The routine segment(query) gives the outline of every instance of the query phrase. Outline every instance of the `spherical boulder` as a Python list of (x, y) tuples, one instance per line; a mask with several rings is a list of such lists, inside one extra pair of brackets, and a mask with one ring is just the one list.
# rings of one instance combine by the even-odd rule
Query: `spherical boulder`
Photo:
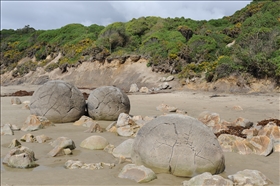
[(117, 120), (120, 113), (126, 113), (128, 114), (130, 110), (130, 102), (128, 96), (118, 88), (113, 86), (101, 86), (103, 87), (99, 87), (91, 92), (88, 98), (88, 110), (89, 116), (96, 120), (106, 120), (110, 121)]
[(58, 123), (72, 122), (77, 120), (85, 113), (85, 109), (86, 103), (83, 95), (80, 90), (70, 83), (59, 80), (53, 80), (55, 81), (50, 81), (44, 84), (37, 89), (34, 93), (31, 98), (30, 109), (31, 114), (39, 116), (45, 116), (49, 120), (53, 122)]
[(224, 171), (225, 167), (225, 161), (223, 152), (216, 137), (210, 129), (202, 123), (196, 119), (191, 117), (178, 114), (170, 114), (168, 115), (158, 117), (145, 125), (139, 130), (134, 142), (131, 154), (132, 162), (138, 165), (143, 165), (151, 169), (157, 173), (170, 173), (176, 176), (185, 177), (191, 177), (205, 172), (209, 172), (212, 174), (218, 174)]

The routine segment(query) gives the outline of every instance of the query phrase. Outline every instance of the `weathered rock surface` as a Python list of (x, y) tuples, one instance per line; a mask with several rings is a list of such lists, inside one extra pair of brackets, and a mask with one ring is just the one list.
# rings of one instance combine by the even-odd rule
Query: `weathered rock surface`
[(65, 153), (64, 149), (68, 149), (73, 150), (76, 148), (74, 141), (66, 137), (60, 137), (58, 138), (52, 142), (50, 142), (50, 145), (55, 148), (53, 149), (47, 154), (54, 157), (55, 156), (60, 156), (65, 155)]
[(1, 125), (1, 135), (14, 135), (14, 132), (13, 132), (11, 124), (7, 123), (8, 124)]
[(29, 115), (31, 116), (28, 116), (23, 125), (21, 129), (23, 131), (33, 131), (41, 129), (48, 126), (53, 126), (53, 123), (49, 121), (46, 117), (33, 115)]
[(14, 105), (18, 105), (22, 104), (21, 100), (18, 98), (11, 98), (11, 104)]
[(90, 117), (86, 116), (82, 116), (79, 120), (75, 121), (73, 125), (78, 125), (76, 126), (84, 125), (84, 124), (88, 126), (91, 126), (89, 125), (95, 121)]
[(138, 166), (134, 164), (128, 164), (124, 166), (122, 170), (119, 174), (118, 177), (120, 178), (124, 178), (133, 180), (139, 183), (146, 183), (151, 181), (157, 178), (156, 174), (150, 169), (142, 165), (140, 166)]
[(218, 175), (213, 175), (208, 172), (205, 172), (205, 173), (198, 175), (192, 178), (188, 181), (183, 181), (183, 186), (233, 186), (233, 182), (231, 180), (225, 179), (222, 177)]
[(103, 136), (94, 135), (92, 136), (91, 136), (87, 138), (81, 142), (80, 147), (92, 150), (102, 150), (109, 144), (106, 138), (102, 137)]
[(130, 110), (130, 102), (128, 96), (124, 93), (118, 88), (113, 86), (104, 86), (96, 89), (91, 92), (88, 98), (88, 110), (89, 116), (96, 120), (117, 120), (119, 114), (123, 112), (128, 114)]
[(114, 167), (116, 165), (113, 163), (106, 163), (102, 162), (98, 163), (85, 163), (81, 161), (69, 160), (65, 163), (64, 167), (67, 169), (79, 169), (77, 168), (84, 169), (94, 170), (103, 169), (104, 167), (104, 165), (109, 167), (110, 169)]
[(138, 89), (137, 83), (136, 85), (135, 83), (131, 85), (129, 91), (131, 93), (139, 92), (139, 87)]
[(243, 155), (254, 154), (267, 156), (268, 155), (272, 152), (273, 146), (272, 140), (270, 140), (270, 138), (266, 136), (255, 136), (250, 139), (246, 139), (242, 138), (232, 135), (227, 134), (223, 134), (218, 137), (218, 140), (224, 152), (236, 152)]
[(25, 135), (21, 137), (20, 141), (27, 142), (32, 142), (30, 143), (35, 142), (35, 139), (33, 134), (29, 133), (27, 134), (25, 134)]
[(19, 168), (30, 168), (38, 166), (39, 165), (35, 163), (36, 159), (34, 153), (31, 149), (28, 148), (23, 146), (20, 146), (13, 149), (5, 156), (3, 160), (3, 164), (5, 164), (10, 167)]
[(85, 105), (86, 105), (83, 94), (73, 85), (69, 83), (59, 80), (53, 80), (55, 81), (50, 81), (44, 84), (37, 89), (34, 93), (31, 98), (30, 109), (31, 114), (39, 116), (43, 116), (47, 118), (51, 121), (57, 123), (62, 123), (75, 121), (79, 119), (85, 112)]
[(120, 157), (131, 158), (132, 147), (134, 140), (135, 139), (128, 139), (124, 141), (119, 145), (115, 148), (114, 149), (112, 152), (113, 156), (117, 157), (118, 158)]
[(17, 139), (13, 139), (11, 143), (10, 143), (8, 147), (11, 148), (13, 148), (21, 146), (21, 144)]
[(225, 162), (223, 152), (216, 137), (209, 128), (199, 121), (191, 117), (179, 114), (171, 114), (158, 117), (145, 125), (139, 130), (134, 142), (131, 157), (134, 164), (143, 165), (150, 168), (157, 173), (170, 173), (176, 176), (191, 177), (205, 172), (209, 172), (213, 174), (217, 174), (223, 172), (225, 168)]
[(229, 174), (228, 178), (233, 181), (234, 185), (239, 186), (245, 186), (249, 185), (260, 186), (264, 186), (272, 184), (272, 183), (264, 174), (257, 170), (251, 170), (245, 169), (245, 170), (237, 172), (236, 174), (230, 175)]

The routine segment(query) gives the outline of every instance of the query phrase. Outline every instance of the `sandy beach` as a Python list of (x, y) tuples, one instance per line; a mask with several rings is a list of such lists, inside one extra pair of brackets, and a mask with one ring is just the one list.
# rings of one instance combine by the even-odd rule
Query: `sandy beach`
[[(114, 133), (107, 132), (99, 133), (83, 133), (88, 128), (81, 126), (76, 126), (71, 123), (64, 123), (36, 131), (31, 132), (34, 136), (44, 134), (50, 137), (54, 140), (59, 137), (63, 136), (68, 137), (74, 141), (77, 146), (72, 155), (68, 155), (56, 157), (50, 157), (46, 154), (53, 148), (47, 143), (46, 144), (20, 142), (25, 146), (31, 148), (35, 153), (39, 167), (28, 169), (22, 169), (10, 168), (1, 164), (1, 185), (137, 185), (139, 184), (131, 180), (118, 178), (118, 175), (124, 165), (130, 162), (118, 164), (118, 159), (114, 158), (113, 155), (101, 150), (90, 150), (84, 149), (79, 146), (81, 142), (86, 138), (93, 135), (100, 135), (106, 138), (110, 144), (116, 146), (125, 140), (130, 138), (118, 136)], [(229, 94), (208, 92), (192, 91), (172, 91), (171, 93), (149, 94), (128, 94), (131, 105), (130, 115), (153, 116), (158, 116), (163, 114), (155, 108), (162, 103), (172, 106), (176, 106), (178, 109), (186, 111), (188, 115), (197, 118), (200, 113), (204, 111), (216, 112), (220, 115), (221, 119), (232, 122), (239, 117), (245, 118), (255, 123), (262, 120), (271, 118), (280, 119), (279, 94), (274, 93), (258, 94)], [(267, 157), (255, 155), (240, 155), (236, 153), (225, 153), (226, 171), (219, 175), (225, 177), (245, 169), (259, 170), (269, 178), (273, 183), (273, 185), (280, 185), (279, 163), (280, 153), (274, 152)], [(10, 123), (21, 127), (29, 114), (29, 110), (22, 109), (22, 105), (11, 105), (11, 97), (1, 97), (1, 124)], [(117, 164), (112, 169), (106, 168), (98, 170), (92, 170), (78, 169), (70, 170), (64, 168), (64, 163), (68, 160), (79, 160), (88, 163), (104, 162)], [(190, 179), (178, 177), (168, 174), (157, 174), (157, 179), (143, 185), (182, 185), (182, 181)], [(29, 132), (19, 131), (15, 131), (15, 135), (9, 135), (1, 136), (1, 162), (4, 157), (10, 150), (8, 146), (14, 138), (19, 139)], [(10, 87), (1, 87), (1, 95), (19, 90), (35, 90), (37, 86), (12, 86)], [(97, 121), (102, 128), (106, 128), (112, 121)], [(23, 101), (30, 100), (30, 96), (18, 97)], [(233, 109), (237, 106), (241, 107), (242, 110)], [(210, 97), (215, 94), (219, 94), (219, 97)]]

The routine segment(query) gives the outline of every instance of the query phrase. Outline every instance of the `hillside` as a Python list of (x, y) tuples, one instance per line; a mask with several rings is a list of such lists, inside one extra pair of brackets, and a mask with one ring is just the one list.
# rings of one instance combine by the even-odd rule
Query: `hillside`
[(254, 1), (231, 16), (229, 16), (214, 20), (204, 21), (196, 21), (186, 18), (176, 18), (144, 17), (133, 19), (126, 23), (118, 22), (111, 24), (106, 27), (94, 24), (87, 27), (80, 24), (70, 24), (56, 30), (36, 30), (28, 25), (21, 29), (13, 30), (1, 30), (1, 75), (10, 72), (13, 78), (19, 78), (41, 67), (47, 73), (59, 68), (62, 73), (67, 72), (69, 68), (76, 68), (85, 62), (97, 62), (102, 65), (118, 59), (120, 64), (124, 63), (129, 57), (138, 56), (142, 59), (147, 61), (147, 66), (151, 71), (175, 74), (182, 79), (198, 77), (204, 77), (206, 82), (215, 82), (220, 79), (234, 75), (242, 78), (246, 81), (251, 78), (264, 79), (269, 79), (279, 85), (280, 81), (280, 1)]

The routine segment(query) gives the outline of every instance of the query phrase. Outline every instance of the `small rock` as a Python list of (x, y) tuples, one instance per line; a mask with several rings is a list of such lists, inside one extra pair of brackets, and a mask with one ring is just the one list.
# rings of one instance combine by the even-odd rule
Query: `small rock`
[(211, 127), (215, 126), (215, 125), (220, 123), (221, 120), (219, 114), (215, 113), (212, 113), (208, 111), (203, 111), (205, 112), (200, 113), (198, 117), (198, 120), (205, 124), (206, 125)]
[(25, 109), (30, 110), (30, 101), (24, 101), (23, 104), (22, 109)]
[(118, 118), (116, 125), (116, 127), (121, 127), (127, 125), (129, 125), (129, 122), (131, 118), (128, 114), (124, 113), (121, 113)]
[(11, 104), (14, 105), (20, 105), (22, 103), (20, 99), (18, 98), (11, 98)]
[(150, 169), (145, 167), (146, 166), (140, 165), (142, 166), (138, 166), (134, 164), (128, 164), (124, 166), (122, 170), (119, 174), (118, 177), (120, 178), (124, 178), (133, 180), (139, 183), (146, 183), (151, 181), (157, 178), (155, 173)]
[(251, 127), (253, 124), (253, 122), (252, 122), (247, 119), (245, 119), (241, 117), (237, 118), (235, 122), (232, 124), (235, 126), (241, 126), (247, 128)]
[(21, 144), (17, 139), (13, 139), (11, 143), (10, 143), (8, 147), (11, 148), (17, 147), (22, 145)]
[(165, 82), (159, 85), (159, 89), (164, 90), (170, 87), (171, 86), (167, 83), (169, 82)]
[(236, 174), (230, 175), (229, 174), (228, 178), (233, 181), (234, 185), (238, 185), (243, 186), (252, 185), (263, 186), (268, 185), (273, 183), (264, 175), (264, 174), (257, 170), (253, 170), (245, 169), (245, 170), (237, 172)]
[(103, 136), (94, 135), (92, 136), (91, 136), (87, 138), (81, 142), (80, 146), (83, 148), (94, 150), (102, 150), (109, 144), (106, 138), (102, 137)]
[(103, 149), (106, 153), (107, 152), (111, 154), (112, 154), (115, 147), (113, 146), (115, 145), (109, 144)]
[(94, 122), (94, 120), (90, 117), (86, 116), (82, 116), (78, 121), (75, 121), (73, 125), (79, 125), (77, 126), (82, 125), (85, 123), (90, 122)]
[(65, 155), (71, 155), (72, 153), (72, 151), (68, 148), (64, 149), (63, 150)]
[(41, 135), (35, 137), (35, 138), (38, 143), (42, 143), (46, 142), (46, 141), (51, 139), (51, 138), (43, 134)]
[(13, 124), (12, 123), (11, 128), (13, 131), (19, 131), (21, 129), (19, 127)]
[(4, 124), (6, 125), (1, 126), (1, 135), (14, 135), (14, 133), (11, 127), (13, 127), (9, 124)]
[(26, 134), (22, 137), (21, 137), (20, 141), (33, 143), (34, 142), (35, 142), (34, 134), (33, 136), (31, 133), (27, 133), (29, 134)]
[(128, 139), (124, 141), (119, 145), (115, 148), (114, 149), (112, 153), (113, 155), (114, 156), (118, 158), (122, 156), (126, 158), (131, 158), (132, 144), (133, 146), (134, 139)]
[(138, 92), (139, 90), (138, 86), (136, 85), (138, 84), (132, 84), (130, 87), (130, 88), (129, 92), (132, 93)]
[(95, 132), (102, 133), (103, 131), (103, 130), (98, 123), (92, 123), (90, 127), (88, 127), (90, 128), (83, 132), (87, 133), (91, 133)]
[(5, 164), (10, 167), (19, 168), (30, 168), (38, 166), (39, 165), (35, 163), (36, 159), (33, 151), (30, 149), (26, 147), (22, 146), (18, 146), (10, 151), (4, 158), (3, 160), (3, 164)]
[(131, 55), (130, 57), (131, 61), (136, 62), (142, 57), (139, 55)]
[(51, 122), (46, 118), (42, 116), (31, 115), (29, 116), (28, 116), (22, 128), (20, 129), (23, 131), (33, 131), (44, 128), (44, 127), (48, 126), (52, 126), (54, 124)]
[(55, 140), (56, 141), (50, 142), (50, 145), (54, 147), (55, 148), (51, 150), (48, 154), (48, 155), (53, 156), (51, 157), (65, 155), (64, 149), (70, 148), (68, 149), (73, 150), (76, 148), (74, 141), (66, 137), (60, 137)]
[(166, 81), (166, 77), (162, 77), (160, 80), (161, 82), (165, 82)]
[(146, 87), (141, 87), (139, 91), (139, 92), (144, 93), (149, 93), (149, 89)]
[(174, 80), (174, 76), (168, 76), (165, 81), (168, 82)]
[(233, 186), (233, 182), (231, 180), (225, 179), (222, 177), (218, 175), (212, 175), (212, 174), (208, 172), (204, 172), (206, 173), (203, 173), (194, 177), (187, 181), (183, 181), (183, 186), (210, 186), (208, 185), (215, 186)]
[(237, 105), (233, 107), (234, 110), (239, 111), (243, 110), (244, 109), (240, 106)]
[(110, 129), (111, 131), (111, 128), (116, 126), (117, 121), (112, 122), (110, 125), (109, 124), (106, 128), (106, 131), (110, 131), (111, 133)]
[(168, 105), (162, 103), (162, 104), (156, 107), (157, 110), (163, 112), (176, 112), (177, 108), (172, 106), (168, 106)]
[(118, 135), (126, 137), (132, 136), (134, 133), (132, 129), (129, 125), (124, 125), (126, 126), (118, 127), (116, 131), (117, 131)]

